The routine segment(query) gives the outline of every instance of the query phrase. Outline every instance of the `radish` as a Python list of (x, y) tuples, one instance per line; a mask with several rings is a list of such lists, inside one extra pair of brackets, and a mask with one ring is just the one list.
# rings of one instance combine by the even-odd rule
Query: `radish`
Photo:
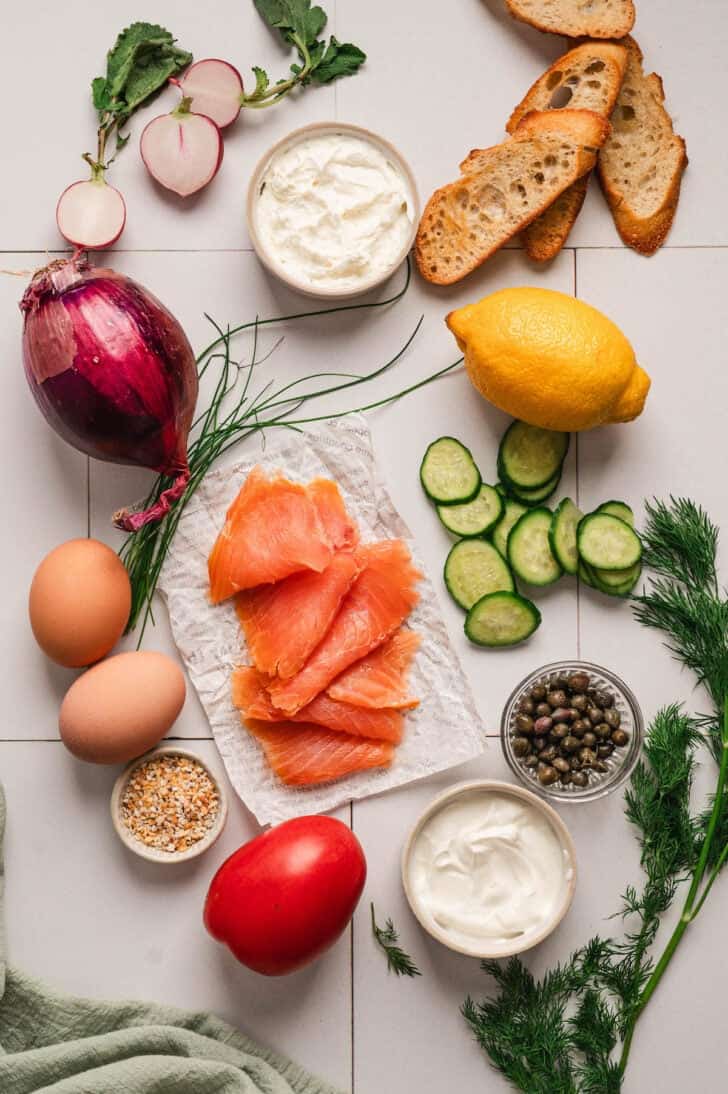
[(91, 179), (78, 181), (67, 187), (58, 200), (56, 211), (57, 226), (64, 238), (75, 247), (91, 249), (107, 248), (115, 243), (124, 229), (126, 218), (126, 207), (122, 194), (104, 181), (100, 175)]
[(166, 188), (184, 197), (192, 195), (208, 184), (218, 171), (223, 157), (223, 143), (220, 130), (212, 118), (190, 111), (191, 98), (184, 95), (178, 106), (169, 114), (159, 116), (148, 123), (141, 135), (140, 150), (145, 166), (154, 179)]
[(235, 121), (242, 107), (243, 92), (243, 81), (237, 69), (227, 62), (219, 59), (205, 59), (191, 65), (182, 78), (180, 84), (183, 94), (191, 98), (196, 112), (203, 114), (212, 119), (221, 130)]

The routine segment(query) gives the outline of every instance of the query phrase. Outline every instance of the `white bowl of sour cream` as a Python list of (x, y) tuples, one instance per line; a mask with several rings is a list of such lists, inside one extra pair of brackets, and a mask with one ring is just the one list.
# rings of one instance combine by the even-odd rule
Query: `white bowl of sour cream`
[(402, 860), (403, 885), (412, 910), (424, 930), (452, 950), (479, 958), (502, 958), (520, 953), (542, 942), (562, 920), (571, 905), (576, 885), (576, 855), (571, 836), (557, 812), (532, 792), (508, 782), (485, 780), (458, 784), (435, 799), (417, 821), (405, 844)]
[(317, 123), (298, 129), (274, 145), (259, 162), (252, 175), (247, 198), (247, 225), (258, 257), (267, 268), (295, 290), (313, 296), (344, 299), (366, 292), (384, 282), (403, 262), (414, 241), (419, 215), (416, 183), (407, 163), (390, 143), (368, 130), (351, 124)]

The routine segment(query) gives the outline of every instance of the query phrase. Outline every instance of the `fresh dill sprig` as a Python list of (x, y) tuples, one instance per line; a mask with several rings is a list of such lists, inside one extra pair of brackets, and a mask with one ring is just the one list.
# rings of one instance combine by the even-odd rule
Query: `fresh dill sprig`
[[(688, 498), (648, 503), (643, 558), (654, 574), (645, 593), (633, 598), (634, 614), (642, 624), (660, 631), (676, 659), (693, 671), (713, 702), (710, 714), (691, 718), (676, 703), (657, 712), (647, 732), (643, 757), (635, 768), (625, 799), (625, 812), (639, 840), (644, 881), (641, 888), (627, 887), (618, 914), (625, 926), (621, 938), (595, 938), (537, 982), (516, 957), (504, 967), (493, 961), (482, 967), (495, 978), (498, 995), (479, 1004), (467, 999), (462, 1013), (495, 1067), (526, 1094), (620, 1094), (637, 1022), (658, 987), (681, 940), (701, 910), (728, 857), (728, 601), (720, 589), (716, 569), (718, 531), (703, 510)], [(704, 741), (709, 745), (718, 764), (716, 787), (703, 810), (691, 816), (690, 801), (697, 750)], [(653, 957), (652, 950), (661, 922), (682, 883), (688, 885), (681, 916), (661, 955)]]
[(375, 939), (386, 954), (388, 971), (392, 971), (398, 976), (416, 977), (422, 974), (409, 955), (398, 946), (399, 937), (391, 918), (387, 919), (384, 927), (377, 926), (374, 904), (370, 904), (372, 932)]

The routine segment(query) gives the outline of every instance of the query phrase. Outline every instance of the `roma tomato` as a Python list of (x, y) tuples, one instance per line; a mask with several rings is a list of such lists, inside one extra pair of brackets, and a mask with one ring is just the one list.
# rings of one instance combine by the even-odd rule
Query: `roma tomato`
[(205, 926), (214, 938), (226, 944), (241, 963), (264, 975), (274, 976), (290, 973), (315, 959), (337, 940), (349, 922), (362, 893), (366, 875), (366, 861), (359, 841), (344, 823), (326, 816), (309, 816), (286, 821), (246, 843), (223, 863), (210, 884), (204, 911)]

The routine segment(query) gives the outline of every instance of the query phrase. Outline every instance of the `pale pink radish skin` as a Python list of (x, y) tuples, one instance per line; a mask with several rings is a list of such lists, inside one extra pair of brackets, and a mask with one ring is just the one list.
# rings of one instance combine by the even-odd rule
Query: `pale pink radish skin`
[(126, 210), (124, 199), (119, 191), (105, 182), (102, 177), (74, 182), (60, 195), (56, 210), (56, 220), (59, 231), (67, 241), (76, 247), (88, 249), (99, 249), (111, 246), (120, 236), (125, 226)]
[(181, 79), (180, 84), (183, 94), (191, 98), (195, 112), (205, 115), (213, 120), (221, 130), (235, 122), (242, 107), (243, 81), (237, 69), (227, 62), (216, 58), (200, 60), (191, 65)]
[(185, 97), (180, 105), (172, 113), (155, 118), (145, 127), (140, 140), (141, 156), (148, 171), (156, 181), (166, 188), (184, 197), (192, 195), (208, 184), (217, 173), (223, 157), (223, 142), (219, 128), (209, 117), (189, 111), (189, 98)]

